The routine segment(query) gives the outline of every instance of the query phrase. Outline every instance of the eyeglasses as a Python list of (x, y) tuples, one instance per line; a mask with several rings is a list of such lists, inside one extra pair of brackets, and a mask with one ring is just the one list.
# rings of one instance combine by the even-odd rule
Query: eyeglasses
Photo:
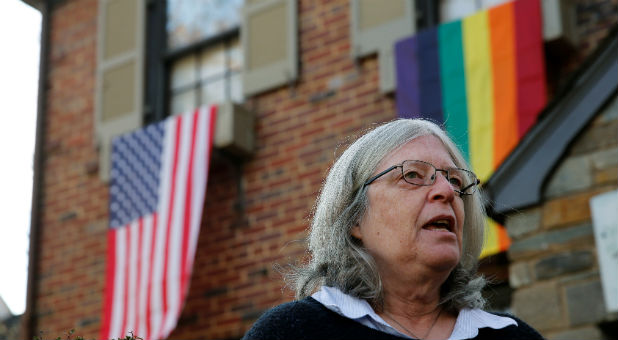
[(402, 172), (402, 178), (408, 183), (420, 186), (429, 186), (434, 184), (437, 172), (443, 172), (454, 191), (462, 195), (472, 195), (476, 190), (480, 181), (473, 172), (463, 169), (454, 167), (443, 169), (439, 169), (430, 163), (418, 160), (407, 160), (398, 165), (394, 165), (367, 180), (364, 184), (363, 188), (369, 185), (382, 176), (397, 168), (401, 168)]

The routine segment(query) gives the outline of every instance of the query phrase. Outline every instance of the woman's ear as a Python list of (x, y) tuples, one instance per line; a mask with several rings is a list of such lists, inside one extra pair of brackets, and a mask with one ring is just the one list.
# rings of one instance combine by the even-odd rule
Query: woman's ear
[(356, 223), (351, 229), (351, 235), (357, 239), (360, 240), (362, 240), (362, 236), (360, 224), (361, 223), (357, 222)]

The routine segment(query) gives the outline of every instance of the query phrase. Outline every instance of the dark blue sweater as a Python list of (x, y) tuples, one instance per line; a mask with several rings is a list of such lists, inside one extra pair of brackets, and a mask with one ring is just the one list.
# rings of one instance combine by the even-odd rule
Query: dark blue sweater
[[(342, 316), (328, 309), (314, 299), (310, 297), (301, 300), (283, 304), (268, 311), (258, 319), (251, 329), (246, 333), (243, 339), (373, 339), (400, 340), (404, 338), (379, 331), (365, 326), (355, 321)], [(522, 321), (510, 315), (502, 315), (510, 317), (517, 321), (518, 326), (511, 325), (501, 329), (483, 328), (479, 330), (479, 334), (473, 339), (544, 339), (541, 335), (531, 327)]]

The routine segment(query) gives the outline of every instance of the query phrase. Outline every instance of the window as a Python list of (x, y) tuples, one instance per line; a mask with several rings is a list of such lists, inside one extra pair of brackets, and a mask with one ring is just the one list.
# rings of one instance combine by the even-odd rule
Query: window
[(472, 14), (483, 9), (499, 5), (510, 0), (440, 0), (440, 22), (448, 22), (456, 20)]
[(239, 29), (243, 0), (167, 0), (167, 20), (166, 27), (168, 47), (167, 57), (169, 66), (168, 101), (167, 110), (168, 114), (178, 114), (205, 104), (218, 103), (229, 101), (238, 103), (242, 101), (241, 85), (242, 53), (239, 36)]
[(169, 50), (176, 50), (218, 35), (230, 30), (236, 28), (240, 25), (241, 15), (240, 11), (245, 0), (167, 0), (167, 22), (166, 26), (168, 46)]
[(225, 102), (240, 102), (243, 98), (241, 94), (242, 83), (243, 55), (239, 36), (244, 0), (152, 0), (147, 3), (147, 19), (145, 99), (144, 122), (146, 124), (161, 120), (170, 115), (185, 112), (206, 104), (221, 104)]
[[(168, 116), (210, 103), (227, 103), (237, 105), (245, 98), (294, 82), (298, 77), (297, 0), (148, 0), (147, 5), (147, 23), (144, 121), (146, 124), (161, 120)], [(277, 47), (273, 49), (265, 48), (264, 42)]]
[(169, 99), (169, 114), (175, 114), (185, 112), (203, 104), (214, 103), (221, 103), (225, 101), (230, 101), (238, 103), (242, 101), (241, 84), (242, 55), (239, 39), (237, 34), (224, 40), (202, 48), (195, 48), (185, 55), (172, 59), (170, 66)]

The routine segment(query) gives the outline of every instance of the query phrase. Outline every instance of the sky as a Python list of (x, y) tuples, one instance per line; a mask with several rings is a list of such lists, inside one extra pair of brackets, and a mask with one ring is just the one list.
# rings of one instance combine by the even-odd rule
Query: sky
[(0, 56), (0, 157), (2, 161), (0, 169), (0, 295), (14, 315), (24, 313), (26, 293), (31, 200), (36, 121), (41, 13), (20, 0), (0, 0), (0, 45), (2, 49)]

